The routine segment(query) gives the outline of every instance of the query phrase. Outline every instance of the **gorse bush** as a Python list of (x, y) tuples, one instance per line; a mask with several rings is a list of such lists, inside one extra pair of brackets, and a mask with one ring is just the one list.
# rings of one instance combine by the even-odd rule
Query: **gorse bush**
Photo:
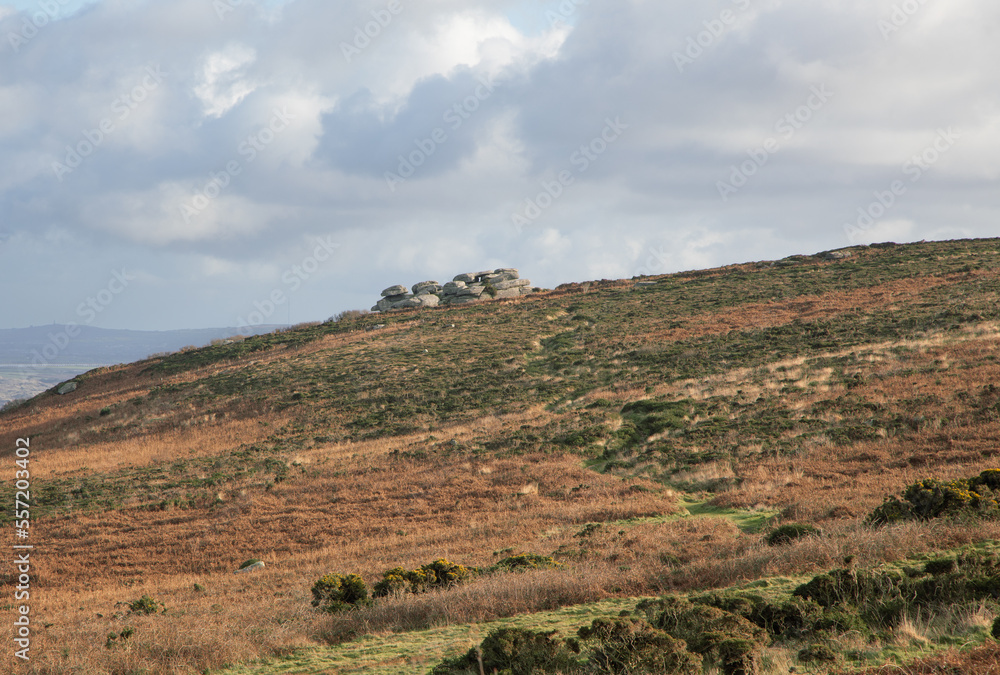
[(409, 570), (399, 567), (384, 571), (382, 579), (373, 586), (373, 595), (377, 597), (384, 597), (395, 594), (406, 593), (419, 593), (436, 588), (447, 588), (467, 580), (481, 571), (477, 568), (466, 567), (444, 559), (439, 559), (414, 570)]
[(823, 613), (823, 608), (816, 602), (799, 597), (795, 597), (779, 600), (770, 600), (753, 593), (732, 591), (704, 593), (691, 598), (692, 603), (707, 605), (735, 614), (742, 617), (776, 637), (797, 638), (814, 630)]
[(164, 603), (158, 601), (147, 595), (145, 595), (138, 599), (124, 604), (128, 607), (130, 613), (135, 614), (152, 615), (161, 611), (165, 612), (166, 610)]
[(637, 607), (637, 611), (645, 613), (652, 625), (686, 644), (688, 651), (700, 655), (707, 664), (719, 666), (725, 675), (738, 675), (742, 673), (757, 673), (764, 648), (771, 642), (767, 631), (741, 616), (709, 605), (692, 603), (688, 600), (676, 597), (668, 597), (654, 601), (645, 601)]
[(355, 574), (343, 575), (330, 573), (325, 575), (315, 582), (311, 590), (313, 596), (312, 605), (330, 613), (341, 611), (355, 607), (370, 605), (369, 592), (363, 579)]
[(827, 628), (843, 632), (849, 629), (864, 632), (866, 625), (877, 630), (894, 627), (904, 617), (918, 610), (931, 611), (1000, 600), (1000, 563), (995, 557), (976, 554), (928, 562), (922, 569), (907, 569), (905, 573), (893, 570), (875, 571), (839, 569), (817, 576), (794, 590), (793, 595), (812, 600), (825, 608), (824, 615), (816, 624), (817, 629)]
[(555, 568), (563, 565), (551, 557), (530, 553), (523, 553), (507, 557), (499, 561), (489, 570), (492, 571), (523, 571), (531, 569), (536, 569)]
[(931, 478), (920, 480), (908, 486), (902, 493), (902, 499), (890, 497), (867, 517), (866, 522), (876, 526), (911, 520), (929, 520), (938, 517), (968, 515), (996, 517), (1000, 512), (998, 504), (1000, 481), (1000, 470), (990, 469), (973, 478), (948, 481), (941, 481)]
[(567, 675), (584, 672), (577, 656), (578, 646), (574, 643), (567, 643), (553, 633), (537, 632), (516, 628), (501, 628), (493, 631), (484, 639), (480, 647), (471, 649), (465, 655), (444, 661), (431, 671), (431, 675), (478, 675), (483, 672), (501, 675), (531, 675), (535, 673), (556, 673)]
[(590, 658), (591, 664), (601, 673), (626, 675), (644, 673), (662, 673), (684, 675), (696, 675), (702, 673), (702, 657), (688, 651), (685, 643), (654, 627), (644, 620), (629, 618), (596, 619), (590, 627), (581, 628), (577, 634), (584, 640), (592, 640), (597, 643)]
[(809, 536), (820, 536), (823, 532), (818, 528), (810, 524), (790, 523), (778, 527), (766, 535), (765, 542), (768, 546), (777, 546), (789, 544), (798, 539)]

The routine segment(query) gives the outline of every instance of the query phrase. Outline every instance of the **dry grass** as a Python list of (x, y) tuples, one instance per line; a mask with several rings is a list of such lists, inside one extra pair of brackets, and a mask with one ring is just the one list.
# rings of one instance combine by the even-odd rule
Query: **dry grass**
[(333, 643), (364, 634), (421, 630), (442, 625), (486, 622), (500, 618), (548, 610), (600, 600), (613, 595), (635, 595), (649, 590), (636, 575), (617, 575), (605, 565), (584, 565), (566, 569), (537, 570), (482, 578), (454, 589), (437, 591), (419, 595), (405, 595), (385, 599), (373, 607), (334, 615), (330, 619), (329, 627), (324, 637)]
[(944, 674), (981, 675), (1000, 675), (1000, 643), (990, 642), (982, 646), (964, 650), (952, 649), (943, 654), (922, 658), (911, 664), (903, 666), (889, 665), (861, 670), (849, 671), (858, 675), (940, 675)]

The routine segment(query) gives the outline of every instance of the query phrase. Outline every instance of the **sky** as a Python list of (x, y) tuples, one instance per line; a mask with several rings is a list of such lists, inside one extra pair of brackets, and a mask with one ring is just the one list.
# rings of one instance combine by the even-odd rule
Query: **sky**
[(1000, 4), (986, 0), (730, 0), (683, 2), (652, 0), (283, 0), (0, 0), (0, 329), (70, 322), (101, 327), (158, 330), (314, 321), (373, 305), (385, 287), (513, 266), (538, 286), (695, 269), (885, 241), (902, 242), (1000, 236)]

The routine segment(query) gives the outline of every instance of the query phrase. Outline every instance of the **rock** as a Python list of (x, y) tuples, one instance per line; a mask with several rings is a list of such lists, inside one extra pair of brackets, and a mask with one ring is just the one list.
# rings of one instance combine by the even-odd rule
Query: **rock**
[(472, 303), (477, 302), (480, 300), (478, 296), (453, 296), (447, 304), (450, 305), (459, 305)]
[(472, 296), (479, 297), (484, 293), (485, 289), (484, 285), (477, 284), (468, 285), (456, 293), (459, 297), (464, 296)]
[(635, 284), (636, 288), (647, 288), (656, 286), (658, 282), (654, 281), (640, 281)]
[(372, 309), (373, 313), (418, 308), (445, 306), (490, 300), (496, 298), (514, 298), (533, 293), (530, 280), (520, 278), (520, 272), (514, 268), (499, 268), (492, 271), (482, 271), (477, 273), (459, 274), (452, 281), (442, 285), (434, 281), (425, 281), (416, 283), (409, 289), (402, 285), (393, 286), (384, 290), (381, 298)]
[(64, 395), (72, 392), (76, 390), (78, 386), (76, 382), (68, 382), (59, 386), (57, 390), (57, 395)]
[(435, 307), (439, 305), (441, 301), (437, 295), (428, 293), (416, 296), (413, 300), (420, 302), (422, 307)]
[(254, 572), (262, 569), (265, 567), (265, 563), (262, 561), (258, 561), (248, 566), (237, 570), (233, 573), (237, 574)]
[(388, 298), (384, 298), (378, 302), (376, 306), (378, 307), (380, 312), (385, 312), (397, 308), (402, 303), (413, 297), (409, 295), (402, 295), (400, 296), (395, 296)]
[(513, 279), (504, 281), (494, 282), (492, 285), (499, 291), (529, 286), (531, 284), (530, 280), (520, 279)]
[(847, 259), (851, 257), (851, 253), (844, 251), (829, 251), (818, 254), (818, 257), (824, 260), (840, 260)]
[(381, 296), (384, 297), (388, 297), (400, 295), (404, 295), (408, 293), (407, 287), (401, 285), (397, 285), (388, 288), (382, 291)]

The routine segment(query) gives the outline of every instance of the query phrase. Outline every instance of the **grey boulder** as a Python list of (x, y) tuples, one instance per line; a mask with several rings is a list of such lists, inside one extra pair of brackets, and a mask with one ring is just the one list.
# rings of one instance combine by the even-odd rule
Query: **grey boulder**
[(387, 297), (403, 295), (407, 294), (409, 289), (402, 285), (397, 285), (388, 288), (382, 291), (381, 296), (383, 297)]

